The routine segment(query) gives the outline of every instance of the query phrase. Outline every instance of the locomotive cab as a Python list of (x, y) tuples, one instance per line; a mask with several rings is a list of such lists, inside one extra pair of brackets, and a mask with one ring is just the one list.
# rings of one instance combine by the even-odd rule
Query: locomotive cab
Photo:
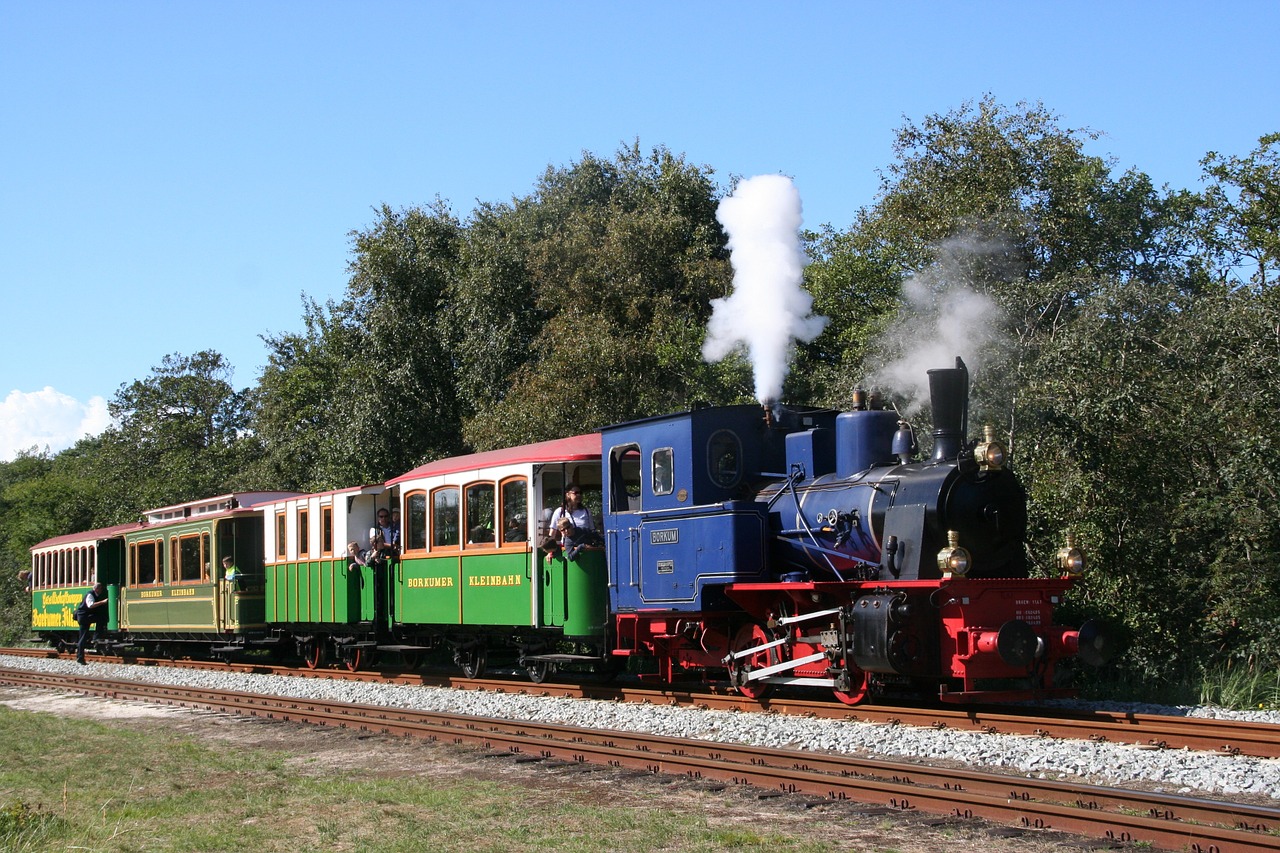
[(833, 412), (786, 413), (787, 424), (767, 421), (759, 407), (746, 405), (696, 410), (608, 427), (601, 431), (606, 460), (604, 475), (604, 527), (610, 558), (610, 580), (615, 609), (625, 612), (657, 607), (686, 614), (728, 607), (722, 589), (727, 584), (771, 580), (766, 555), (769, 535), (768, 507), (753, 498), (762, 479), (776, 477), (785, 464), (785, 436), (790, 432), (812, 429), (832, 420)]

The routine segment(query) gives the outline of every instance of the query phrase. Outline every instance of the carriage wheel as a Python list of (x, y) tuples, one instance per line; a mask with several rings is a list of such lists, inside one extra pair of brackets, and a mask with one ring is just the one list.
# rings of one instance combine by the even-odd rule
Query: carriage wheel
[(355, 648), (344, 653), (343, 658), (345, 667), (350, 671), (355, 672), (360, 670), (364, 662), (365, 657), (363, 648)]
[(469, 678), (478, 678), (485, 670), (487, 651), (483, 646), (464, 649), (455, 650), (454, 659), (456, 664), (461, 667), (464, 677)]
[(532, 682), (539, 684), (544, 683), (554, 671), (554, 665), (549, 661), (530, 661), (523, 666)]
[(416, 670), (422, 664), (423, 658), (423, 653), (416, 651), (401, 651), (400, 655), (402, 667), (407, 670)]
[(869, 695), (869, 675), (854, 665), (849, 665), (852, 688), (848, 691), (833, 690), (834, 696), (842, 703), (852, 706), (861, 704), (866, 701)]
[(309, 669), (315, 669), (319, 667), (323, 660), (323, 641), (319, 638), (313, 638), (304, 641), (302, 649), (303, 655), (303, 663)]
[[(736, 652), (757, 647), (773, 641), (773, 639), (763, 627), (757, 624), (751, 623), (742, 626), (737, 632), (731, 645), (731, 651)], [(766, 667), (779, 662), (778, 649), (774, 647), (734, 661), (730, 664), (731, 673), (744, 675), (752, 670)], [(748, 698), (759, 701), (767, 697), (772, 691), (773, 685), (760, 682), (745, 682), (735, 685), (738, 692)]]

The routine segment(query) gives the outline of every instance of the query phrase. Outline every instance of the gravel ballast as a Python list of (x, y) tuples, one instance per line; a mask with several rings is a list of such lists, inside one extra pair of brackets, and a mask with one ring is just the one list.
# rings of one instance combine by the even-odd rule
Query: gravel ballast
[[(650, 732), (664, 736), (776, 748), (911, 760), (952, 761), (977, 768), (998, 768), (1038, 778), (1077, 777), (1096, 784), (1133, 785), (1180, 794), (1210, 793), (1280, 798), (1280, 760), (1185, 750), (1159, 750), (1130, 745), (866, 723), (526, 695), (173, 668), (162, 668), (96, 663), (84, 668), (68, 660), (0, 656), (0, 667), (305, 698), (607, 729)], [(1137, 713), (1246, 719), (1280, 725), (1280, 713), (1106, 703), (1088, 707)]]

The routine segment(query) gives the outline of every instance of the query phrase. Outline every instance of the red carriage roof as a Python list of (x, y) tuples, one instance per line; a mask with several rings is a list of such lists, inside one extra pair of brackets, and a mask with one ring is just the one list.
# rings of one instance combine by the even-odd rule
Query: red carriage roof
[(598, 432), (515, 447), (441, 459), (426, 464), (388, 481), (387, 486), (393, 486), (408, 480), (515, 464), (572, 461), (599, 459), (602, 454), (601, 436)]
[(141, 529), (142, 525), (137, 522), (133, 522), (87, 531), (56, 536), (33, 545), (32, 550), (47, 548), (61, 545), (86, 544), (100, 540), (113, 538), (134, 530)]

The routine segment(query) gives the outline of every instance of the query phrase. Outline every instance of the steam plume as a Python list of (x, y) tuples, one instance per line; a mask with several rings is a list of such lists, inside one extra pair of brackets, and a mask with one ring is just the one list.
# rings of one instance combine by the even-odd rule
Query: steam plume
[(973, 375), (981, 373), (987, 358), (999, 344), (1003, 316), (992, 299), (973, 288), (980, 276), (974, 270), (998, 266), (1002, 248), (998, 243), (964, 237), (954, 239), (938, 247), (934, 263), (905, 282), (902, 287), (903, 303), (898, 316), (871, 348), (883, 354), (883, 362), (871, 371), (870, 382), (906, 398), (900, 405), (900, 411), (909, 417), (921, 410), (929, 401), (927, 369), (953, 366), (956, 355), (962, 357)]
[(734, 289), (730, 296), (712, 301), (713, 312), (708, 325), (702, 356), (709, 362), (717, 362), (735, 350), (745, 349), (754, 370), (756, 396), (763, 405), (779, 399), (794, 341), (809, 342), (820, 334), (828, 321), (826, 317), (811, 315), (812, 298), (801, 286), (803, 269), (807, 262), (798, 236), (802, 218), (800, 195), (789, 178), (776, 175), (762, 175), (741, 182), (732, 195), (721, 202), (716, 214), (729, 236)]

